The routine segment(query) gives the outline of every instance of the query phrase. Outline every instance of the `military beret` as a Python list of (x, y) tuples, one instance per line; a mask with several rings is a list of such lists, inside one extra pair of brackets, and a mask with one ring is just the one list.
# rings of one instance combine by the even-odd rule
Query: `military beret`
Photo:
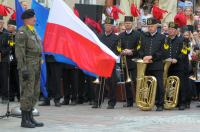
[(133, 17), (131, 16), (125, 16), (124, 21), (125, 22), (133, 22)]
[(169, 22), (168, 28), (169, 26), (169, 28), (173, 28), (177, 29), (178, 27), (178, 25), (177, 24), (173, 22)]
[(148, 18), (147, 21), (147, 25), (154, 25), (159, 23), (160, 22), (156, 19), (152, 17), (153, 18)]
[(28, 19), (34, 17), (35, 15), (35, 13), (33, 9), (27, 9), (29, 10), (25, 10), (21, 16), (21, 19), (25, 20), (23, 19)]
[(11, 20), (8, 21), (8, 25), (12, 25), (16, 26), (16, 20), (9, 19)]
[(114, 19), (112, 19), (108, 17), (105, 19), (105, 24), (112, 24), (113, 26), (114, 22)]

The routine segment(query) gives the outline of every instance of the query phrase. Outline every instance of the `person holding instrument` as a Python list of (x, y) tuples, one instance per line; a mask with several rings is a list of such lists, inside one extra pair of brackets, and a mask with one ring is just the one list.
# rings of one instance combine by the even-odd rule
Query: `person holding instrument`
[[(169, 22), (169, 38), (168, 36), (165, 40), (164, 49), (165, 57), (163, 58), (170, 60), (172, 64), (169, 68), (168, 72), (168, 76), (177, 76), (180, 80), (180, 86), (179, 91), (183, 91), (182, 90), (184, 86), (184, 74), (183, 76), (184, 71), (183, 68), (184, 70), (183, 64), (184, 66), (183, 59), (185, 55), (182, 49), (183, 45), (183, 42), (181, 38), (177, 37), (177, 31), (178, 25), (173, 22)], [(184, 105), (180, 104), (182, 105), (179, 105), (179, 110), (184, 110)], [(180, 102), (180, 101), (181, 100), (177, 101)]]
[[(125, 16), (124, 23), (125, 21), (125, 28), (126, 28), (125, 32), (124, 32), (119, 35), (120, 37), (122, 52), (121, 51), (122, 58), (123, 56), (125, 60), (123, 60), (126, 65), (127, 68), (124, 69), (125, 80), (127, 80), (125, 85), (126, 93), (127, 102), (126, 103), (124, 106), (125, 107), (132, 107), (133, 105), (133, 89), (131, 84), (132, 82), (128, 81), (128, 77), (129, 75), (131, 79), (134, 83), (136, 79), (136, 71), (137, 71), (136, 67), (136, 63), (131, 60), (136, 56), (137, 56), (137, 48), (140, 41), (140, 34), (139, 32), (134, 30), (133, 27), (133, 17), (131, 16)], [(135, 90), (135, 84), (134, 86), (134, 92)], [(128, 72), (127, 72), (126, 70), (128, 70)], [(122, 68), (124, 68), (123, 66)], [(128, 73), (128, 75), (126, 74)]]
[(162, 111), (163, 109), (163, 96), (164, 92), (163, 85), (163, 60), (164, 50), (165, 36), (157, 32), (157, 27), (158, 21), (154, 18), (149, 18), (147, 21), (148, 28), (148, 32), (144, 34), (144, 35), (141, 40), (141, 47), (139, 51), (139, 57), (142, 58), (145, 63), (150, 63), (147, 65), (146, 74), (144, 75), (150, 76), (154, 76), (157, 80), (157, 86), (156, 101), (157, 111)]
[[(105, 33), (100, 36), (100, 39), (102, 43), (103, 43), (116, 54), (118, 54), (117, 47), (119, 39), (117, 35), (113, 32), (113, 28), (114, 20), (108, 17), (107, 17), (105, 21)], [(104, 88), (104, 83), (109, 87), (109, 92), (108, 99), (109, 97), (108, 105), (107, 109), (114, 109), (114, 108), (116, 104), (116, 93), (117, 83), (116, 68), (114, 68), (112, 73), (111, 77), (106, 79), (106, 80), (101, 78), (100, 80), (104, 80), (99, 82), (103, 84), (100, 84), (100, 87), (103, 86), (103, 90)], [(97, 87), (95, 97), (95, 102), (92, 108), (98, 108), (99, 103), (102, 103), (97, 99), (100, 99), (99, 96), (104, 97), (101, 94), (104, 94), (104, 92), (101, 92), (101, 89)], [(100, 95), (99, 92), (101, 93)]]

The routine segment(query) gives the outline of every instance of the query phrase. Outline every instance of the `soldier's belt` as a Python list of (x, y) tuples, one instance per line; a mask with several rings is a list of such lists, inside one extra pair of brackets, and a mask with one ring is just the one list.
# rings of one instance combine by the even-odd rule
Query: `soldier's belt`
[(29, 57), (39, 57), (43, 56), (39, 53), (33, 52), (30, 52), (26, 53), (26, 56)]

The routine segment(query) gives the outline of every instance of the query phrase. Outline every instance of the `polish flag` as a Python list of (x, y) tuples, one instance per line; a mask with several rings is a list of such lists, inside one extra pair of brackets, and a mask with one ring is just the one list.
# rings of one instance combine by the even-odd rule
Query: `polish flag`
[(103, 77), (110, 77), (112, 73), (117, 57), (113, 52), (100, 41), (93, 31), (88, 28), (74, 13), (63, 0), (54, 0), (50, 12), (47, 24), (44, 42), (44, 51), (48, 54), (61, 55), (70, 60), (77, 66), (81, 69), (93, 74)]

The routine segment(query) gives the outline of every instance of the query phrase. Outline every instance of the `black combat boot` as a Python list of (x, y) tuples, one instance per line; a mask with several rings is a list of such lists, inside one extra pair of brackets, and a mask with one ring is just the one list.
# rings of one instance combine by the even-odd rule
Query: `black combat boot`
[(45, 125), (41, 122), (37, 122), (33, 117), (32, 111), (30, 111), (29, 114), (29, 116), (31, 123), (35, 125), (35, 127), (43, 127)]
[(65, 100), (64, 98), (64, 101), (60, 104), (63, 105), (69, 105), (69, 100)]
[(29, 112), (27, 111), (22, 111), (22, 116), (21, 127), (28, 128), (35, 128), (35, 126), (29, 119)]

